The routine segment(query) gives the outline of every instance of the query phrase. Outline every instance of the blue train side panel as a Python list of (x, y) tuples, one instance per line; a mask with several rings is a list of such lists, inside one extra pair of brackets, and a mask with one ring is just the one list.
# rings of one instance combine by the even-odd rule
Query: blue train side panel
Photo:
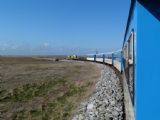
[(135, 47), (135, 53), (134, 60), (135, 58), (134, 66), (135, 66), (134, 70), (135, 92), (135, 96), (134, 105), (136, 120), (160, 120), (160, 61), (159, 63), (160, 55), (160, 5), (160, 1), (158, 0), (132, 0), (131, 9), (132, 7), (129, 17), (125, 35), (123, 47), (129, 38), (132, 31), (134, 31), (135, 37), (134, 45)]
[[(134, 84), (135, 87), (137, 83), (135, 82), (137, 82), (136, 75), (137, 68), (136, 67), (136, 57), (137, 53), (136, 49), (137, 33), (137, 9), (138, 11), (137, 7), (137, 3), (136, 1), (132, 1), (131, 5), (130, 12), (127, 25), (126, 28), (126, 33), (125, 33), (123, 46), (123, 48), (129, 39), (132, 33), (134, 33), (134, 43), (133, 43), (135, 48), (134, 52), (134, 56), (135, 62), (132, 64), (135, 66), (134, 69), (134, 73), (133, 77), (135, 86)], [(134, 96), (133, 100), (134, 98), (133, 102), (134, 100), (134, 106), (133, 104), (134, 110), (133, 109), (134, 113), (133, 114), (131, 110), (129, 113), (127, 113), (129, 112), (125, 113), (130, 115), (126, 115), (126, 119), (129, 119), (134, 120), (136, 115), (136, 107), (137, 109), (136, 101), (137, 97), (136, 92), (134, 92)], [(131, 115), (135, 116), (133, 117), (129, 116)], [(130, 107), (131, 106), (127, 106), (125, 107)], [(135, 90), (137, 89), (135, 88), (134, 88)], [(130, 108), (126, 108), (128, 109)]]
[(136, 120), (160, 120), (160, 61), (159, 63), (160, 57), (160, 3), (157, 1), (149, 0), (147, 1), (141, 0), (136, 3), (137, 15), (137, 22), (136, 43), (136, 56), (135, 75), (135, 79), (136, 85), (135, 90), (136, 94), (136, 98), (135, 103), (136, 101), (136, 108), (135, 106), (136, 112)]

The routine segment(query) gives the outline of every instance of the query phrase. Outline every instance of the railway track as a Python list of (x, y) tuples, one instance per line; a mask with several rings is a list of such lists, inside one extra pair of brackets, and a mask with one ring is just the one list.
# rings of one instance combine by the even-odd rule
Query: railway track
[(101, 77), (96, 85), (95, 90), (95, 91), (90, 97), (88, 100), (82, 103), (81, 104), (77, 113), (74, 117), (73, 120), (113, 120), (124, 120), (124, 108), (123, 93), (123, 89), (120, 78), (118, 76), (112, 68), (108, 66), (104, 65), (98, 64), (101, 68), (102, 69), (101, 73)]

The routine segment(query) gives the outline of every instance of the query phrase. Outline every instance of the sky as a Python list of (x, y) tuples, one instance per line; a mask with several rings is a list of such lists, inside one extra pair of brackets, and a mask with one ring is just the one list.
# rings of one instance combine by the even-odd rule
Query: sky
[(129, 10), (130, 4), (130, 0), (0, 0), (0, 55), (52, 55), (79, 54), (86, 54), (95, 53), (95, 51), (104, 52), (108, 52), (117, 50), (121, 48), (123, 41), (126, 26)]

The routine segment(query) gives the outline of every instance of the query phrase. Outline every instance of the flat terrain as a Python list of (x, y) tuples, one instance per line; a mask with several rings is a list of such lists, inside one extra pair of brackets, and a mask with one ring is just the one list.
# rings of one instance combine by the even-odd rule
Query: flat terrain
[(0, 60), (0, 120), (60, 120), (66, 120), (71, 119), (76, 110), (80, 103), (87, 98), (92, 92), (94, 88), (96, 82), (100, 76), (100, 68), (96, 65), (92, 63), (80, 62), (60, 62), (62, 61), (57, 62), (50, 60), (39, 59), (35, 59), (27, 57), (1, 57)]

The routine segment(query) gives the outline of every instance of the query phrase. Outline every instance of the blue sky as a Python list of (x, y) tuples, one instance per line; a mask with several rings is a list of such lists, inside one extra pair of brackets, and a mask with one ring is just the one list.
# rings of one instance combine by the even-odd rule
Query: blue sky
[(120, 49), (122, 45), (130, 4), (130, 0), (67, 0), (1, 0), (0, 3), (0, 55), (41, 55), (64, 54), (83, 54), (92, 53), (97, 50), (100, 52), (106, 52), (114, 50)]

